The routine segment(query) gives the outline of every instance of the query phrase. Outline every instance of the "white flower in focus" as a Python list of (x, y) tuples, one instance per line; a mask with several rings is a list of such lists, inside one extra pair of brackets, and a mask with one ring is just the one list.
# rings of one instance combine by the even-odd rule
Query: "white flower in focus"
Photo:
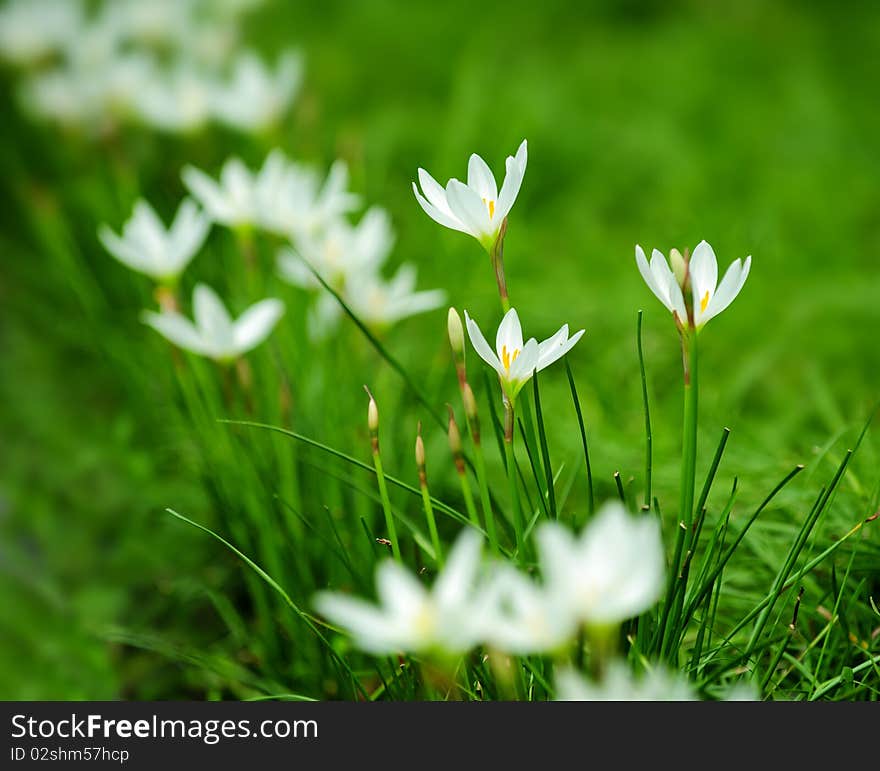
[(290, 283), (305, 289), (319, 289), (320, 284), (303, 261), (307, 262), (335, 289), (341, 290), (345, 286), (347, 277), (367, 271), (377, 271), (385, 262), (393, 246), (395, 237), (387, 211), (378, 207), (371, 207), (356, 226), (344, 219), (338, 217), (323, 230), (313, 235), (304, 235), (297, 240), (297, 249), (284, 248), (278, 255), (279, 273)]
[(577, 624), (566, 606), (559, 603), (558, 598), (508, 564), (501, 564), (489, 581), (491, 597), (484, 623), (486, 644), (507, 654), (522, 655), (557, 652), (577, 634)]
[(512, 208), (520, 189), (527, 165), (527, 143), (524, 139), (515, 156), (509, 156), (506, 161), (506, 176), (499, 192), (495, 178), (485, 161), (478, 154), (472, 154), (469, 159), (467, 185), (454, 178), (449, 180), (445, 189), (424, 169), (418, 168), (418, 175), (421, 192), (414, 181), (413, 188), (417, 200), (425, 212), (439, 224), (471, 235), (478, 239), (487, 251), (491, 251), (497, 239), (503, 222)]
[(302, 58), (289, 50), (280, 57), (275, 73), (270, 71), (254, 52), (242, 53), (235, 61), (230, 82), (217, 85), (213, 95), (213, 111), (218, 120), (231, 127), (243, 131), (260, 131), (278, 123), (294, 99), (302, 78)]
[(82, 3), (75, 0), (10, 0), (0, 10), (0, 58), (20, 66), (34, 64), (58, 52), (79, 35), (83, 24), (83, 14)]
[(192, 194), (197, 199), (214, 222), (233, 228), (253, 226), (259, 223), (261, 216), (259, 197), (257, 193), (258, 176), (253, 174), (239, 158), (231, 157), (223, 164), (218, 182), (202, 171), (191, 166), (184, 167), (182, 174), (183, 182)]
[(445, 565), (431, 589), (427, 589), (418, 578), (397, 562), (385, 561), (376, 570), (378, 604), (332, 592), (320, 592), (315, 599), (315, 608), (332, 623), (344, 629), (359, 648), (372, 654), (423, 653), (461, 654), (473, 648), (481, 639), (482, 605), (478, 583), (481, 567), (482, 536), (471, 528), (461, 533), (449, 554)]
[(536, 371), (541, 371), (566, 354), (577, 342), (585, 331), (580, 330), (570, 337), (568, 325), (564, 325), (550, 338), (540, 343), (533, 337), (524, 343), (520, 321), (516, 310), (511, 308), (504, 316), (496, 334), (496, 348), (493, 352), (475, 321), (465, 312), (466, 325), (473, 347), (482, 359), (496, 370), (506, 397), (513, 403), (520, 390)]
[(751, 263), (751, 255), (743, 261), (739, 259), (734, 261), (719, 284), (717, 259), (711, 246), (704, 240), (699, 243), (688, 261), (674, 248), (670, 254), (671, 268), (662, 253), (654, 249), (649, 264), (642, 249), (638, 244), (635, 249), (637, 266), (644, 280), (655, 295), (673, 315), (680, 327), (691, 327), (698, 331), (712, 318), (727, 308), (740, 292), (748, 276)]
[(122, 235), (118, 235), (105, 225), (99, 229), (100, 240), (110, 254), (131, 269), (149, 276), (161, 283), (174, 283), (202, 246), (210, 228), (210, 219), (197, 209), (197, 205), (190, 199), (186, 199), (180, 204), (171, 227), (167, 230), (151, 205), (144, 200), (137, 201), (132, 217), (124, 224)]
[(265, 299), (251, 306), (238, 319), (233, 320), (215, 292), (206, 285), (200, 284), (194, 289), (193, 302), (194, 323), (179, 313), (172, 311), (143, 313), (143, 321), (177, 346), (196, 354), (208, 357), (220, 362), (229, 362), (256, 347), (266, 339), (284, 312), (284, 304), (278, 299)]
[(604, 627), (617, 624), (648, 609), (659, 599), (664, 582), (665, 559), (659, 524), (654, 516), (631, 516), (620, 502), (611, 502), (604, 505), (578, 536), (557, 522), (541, 523), (536, 533), (541, 571), (547, 591), (566, 607), (576, 620), (590, 627)]
[(629, 666), (623, 661), (615, 661), (610, 664), (601, 681), (596, 682), (585, 679), (581, 674), (570, 668), (557, 669), (555, 674), (556, 698), (561, 701), (695, 701), (699, 699), (685, 676), (680, 673), (671, 671), (660, 665), (638, 676), (634, 674)]
[(198, 131), (206, 126), (211, 117), (214, 82), (197, 68), (191, 65), (181, 64), (169, 72), (156, 73), (143, 87), (133, 95), (134, 110), (143, 122), (159, 130), (174, 133), (190, 133)]

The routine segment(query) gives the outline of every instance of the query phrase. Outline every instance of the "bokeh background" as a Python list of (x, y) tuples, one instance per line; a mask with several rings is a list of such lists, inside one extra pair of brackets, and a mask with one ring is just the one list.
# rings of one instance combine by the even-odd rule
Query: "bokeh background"
[[(247, 17), (242, 35), (267, 55), (293, 44), (305, 55), (305, 83), (289, 115), (272, 137), (250, 138), (212, 128), (195, 137), (174, 137), (141, 129), (105, 142), (46, 125), (20, 110), (13, 69), (3, 72), (0, 239), (0, 698), (165, 698), (229, 696), (228, 681), (257, 666), (221, 623), (240, 590), (241, 566), (214, 543), (164, 514), (166, 505), (208, 522), (216, 514), (187, 434), (157, 390), (132, 386), (163, 376), (139, 364), (154, 334), (140, 323), (137, 280), (107, 256), (94, 235), (103, 221), (118, 229), (137, 195), (146, 195), (167, 217), (184, 191), (178, 173), (187, 162), (213, 172), (233, 153), (258, 166), (271, 146), (326, 167), (337, 156), (349, 162), (355, 191), (391, 212), (398, 236), (394, 259), (418, 263), (422, 288), (445, 287), (451, 302), (492, 327), (500, 315), (490, 268), (476, 242), (428, 221), (412, 197), (411, 184), (420, 165), (442, 180), (465, 174), (468, 154), (478, 151), (495, 170), (528, 137), (530, 166), (511, 218), (505, 252), (509, 287), (528, 333), (546, 337), (565, 321), (588, 332), (569, 358), (587, 415), (595, 475), (602, 495), (611, 495), (615, 470), (628, 480), (641, 472), (644, 438), (635, 332), (637, 310), (643, 307), (659, 491), (675, 491), (681, 355), (668, 315), (643, 284), (633, 264), (634, 243), (667, 251), (709, 240), (723, 265), (751, 253), (753, 271), (740, 298), (701, 336), (703, 455), (726, 424), (733, 432), (724, 473), (739, 478), (745, 503), (758, 500), (793, 463), (804, 462), (815, 489), (880, 398), (880, 114), (875, 91), (880, 75), (880, 10), (875, 3), (720, 2), (688, 1), (441, 3), (326, 0), (266, 3)], [(403, 321), (385, 341), (440, 405), (456, 396), (445, 340), (444, 310)], [(352, 356), (344, 386), (324, 383), (310, 409), (322, 409), (341, 448), (366, 459), (361, 382), (397, 382), (380, 359)], [(541, 379), (554, 454), (576, 465), (579, 442), (562, 369)], [(388, 418), (401, 476), (415, 477), (409, 451), (419, 408), (406, 401)], [(848, 486), (876, 487), (880, 440), (870, 434)], [(429, 456), (445, 464), (443, 435), (428, 439)]]

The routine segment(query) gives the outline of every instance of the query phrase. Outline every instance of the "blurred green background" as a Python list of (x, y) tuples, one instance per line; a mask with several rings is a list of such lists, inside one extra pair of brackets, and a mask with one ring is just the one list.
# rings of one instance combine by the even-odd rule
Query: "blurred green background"
[[(306, 55), (306, 85), (276, 141), (293, 157), (327, 165), (337, 156), (350, 162), (354, 190), (390, 211), (399, 236), (394, 258), (418, 263), (422, 288), (444, 287), (451, 301), (492, 329), (500, 316), (489, 264), (474, 241), (430, 222), (413, 199), (411, 184), (420, 165), (440, 180), (465, 176), (468, 154), (478, 151), (497, 172), (524, 137), (529, 140), (529, 167), (511, 218), (505, 250), (508, 284), (528, 335), (548, 336), (564, 321), (588, 333), (569, 357), (587, 414), (594, 470), (602, 495), (611, 495), (614, 470), (628, 480), (641, 473), (644, 422), (635, 345), (636, 311), (643, 307), (659, 490), (675, 491), (679, 434), (680, 353), (673, 325), (635, 271), (632, 247), (691, 248), (705, 237), (723, 265), (751, 253), (753, 271), (739, 299), (702, 334), (701, 468), (724, 424), (734, 430), (723, 474), (739, 477), (746, 503), (759, 500), (793, 463), (804, 462), (816, 489), (880, 397), (880, 121), (875, 90), (880, 77), (880, 10), (875, 3), (661, 2), (420, 3), (367, 1), (271, 3), (248, 19), (247, 39), (268, 53), (294, 43)], [(183, 192), (178, 170), (188, 161), (214, 172), (230, 153), (261, 164), (268, 145), (216, 130), (189, 140), (139, 133), (116, 147), (66, 135), (22, 116), (14, 100), (14, 75), (3, 79), (2, 274), (0, 289), (0, 698), (199, 698), (223, 693), (227, 664), (195, 659), (219, 638), (217, 619), (241, 569), (213, 544), (162, 513), (166, 506), (209, 517), (206, 494), (184, 433), (162, 400), (127, 387), (150, 332), (138, 322), (136, 281), (102, 251), (94, 234), (101, 221), (119, 226), (139, 191), (168, 213)], [(438, 311), (400, 323), (386, 343), (442, 403), (456, 395), (445, 344), (445, 313)], [(579, 443), (562, 368), (541, 379), (554, 456), (577, 464)], [(400, 474), (411, 479), (410, 438), (419, 411), (411, 407), (390, 419), (389, 434), (400, 431)], [(870, 434), (849, 485), (875, 490), (880, 442)], [(362, 413), (360, 385), (344, 393), (324, 393), (324, 409)], [(362, 425), (340, 428), (348, 452), (367, 458)], [(59, 271), (53, 248), (91, 266), (85, 275)], [(374, 382), (379, 363), (357, 359), (351, 382)], [(44, 223), (59, 217), (68, 223), (61, 244)], [(429, 438), (429, 455), (445, 459), (443, 435)], [(108, 356), (104, 333), (128, 356)]]

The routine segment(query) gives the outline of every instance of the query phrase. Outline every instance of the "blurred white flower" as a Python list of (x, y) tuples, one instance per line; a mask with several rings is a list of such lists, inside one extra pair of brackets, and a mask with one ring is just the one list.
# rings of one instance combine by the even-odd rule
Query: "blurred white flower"
[(439, 224), (471, 235), (478, 239), (487, 251), (491, 251), (498, 237), (502, 224), (512, 207), (519, 192), (527, 164), (527, 143), (524, 139), (515, 156), (509, 156), (506, 161), (506, 175), (499, 193), (495, 178), (485, 161), (478, 154), (472, 154), (469, 159), (467, 186), (454, 178), (449, 180), (445, 189), (423, 168), (417, 169), (421, 193), (414, 181), (413, 188), (417, 200), (425, 212)]
[(266, 230), (298, 241), (302, 238), (315, 238), (346, 214), (361, 205), (359, 196), (348, 191), (349, 173), (344, 161), (338, 160), (332, 165), (324, 182), (314, 170), (289, 161), (281, 152), (276, 150), (267, 159), (260, 177), (259, 193), (262, 225)]
[(180, 205), (171, 226), (167, 230), (149, 202), (140, 199), (135, 205), (132, 217), (124, 224), (122, 235), (118, 236), (106, 224), (99, 229), (99, 239), (110, 254), (131, 269), (149, 276), (161, 283), (174, 283), (202, 246), (210, 228), (210, 219), (197, 209), (197, 205), (190, 199), (185, 199)]
[(94, 106), (82, 80), (66, 69), (56, 69), (43, 73), (36, 73), (26, 79), (22, 85), (20, 95), (25, 109), (42, 118), (68, 126), (83, 126), (93, 114)]
[(482, 536), (471, 528), (460, 534), (432, 588), (428, 589), (400, 563), (385, 560), (375, 571), (379, 605), (335, 592), (320, 592), (315, 599), (315, 608), (331, 622), (343, 628), (358, 647), (373, 654), (420, 653), (460, 654), (470, 650), (479, 642), (482, 624), (482, 604), (478, 589), (481, 567)]
[(215, 292), (206, 285), (200, 284), (195, 287), (193, 298), (194, 323), (176, 311), (148, 312), (143, 313), (143, 321), (177, 346), (196, 354), (208, 357), (220, 362), (229, 362), (256, 347), (266, 339), (284, 312), (284, 304), (278, 299), (265, 299), (249, 307), (237, 320), (233, 320)]
[(218, 83), (215, 87), (212, 100), (214, 114), (219, 121), (233, 128), (244, 131), (259, 131), (277, 124), (291, 104), (299, 88), (302, 77), (302, 58), (290, 50), (280, 56), (275, 73), (271, 71), (254, 52), (246, 52), (239, 55), (234, 62), (231, 79), (227, 82)]
[(387, 281), (380, 275), (369, 270), (349, 277), (346, 286), (344, 297), (356, 316), (369, 325), (381, 327), (393, 324), (401, 319), (436, 309), (446, 302), (446, 293), (442, 290), (434, 290), (416, 291), (417, 269), (413, 264), (402, 264), (394, 275)]
[(577, 623), (565, 604), (560, 603), (558, 598), (506, 563), (498, 566), (489, 583), (491, 601), (487, 603), (488, 611), (484, 619), (485, 643), (496, 649), (512, 655), (526, 655), (538, 653), (552, 653), (560, 650), (577, 634)]
[(379, 207), (371, 207), (356, 226), (341, 217), (335, 219), (326, 228), (311, 235), (304, 235), (297, 239), (297, 249), (284, 248), (278, 255), (279, 274), (290, 283), (306, 289), (320, 289), (320, 284), (303, 261), (308, 262), (333, 289), (343, 290), (347, 277), (367, 271), (376, 271), (384, 264), (394, 243), (394, 235), (388, 213)]
[(140, 119), (147, 124), (164, 131), (189, 133), (198, 131), (206, 125), (212, 116), (212, 99), (214, 84), (212, 80), (195, 66), (182, 64), (170, 71), (158, 72), (134, 95), (135, 108)]
[(555, 674), (556, 698), (562, 701), (694, 701), (699, 699), (684, 674), (671, 671), (660, 665), (637, 677), (624, 661), (613, 661), (599, 682), (589, 681), (575, 670), (568, 668), (557, 669)]
[(258, 176), (252, 173), (239, 157), (231, 157), (223, 164), (218, 182), (202, 171), (191, 166), (184, 167), (182, 174), (183, 182), (209, 215), (216, 223), (235, 228), (253, 226), (259, 223), (261, 218), (260, 202), (257, 193), (257, 184)]
[[(712, 318), (727, 308), (740, 292), (748, 276), (751, 263), (751, 255), (744, 260), (734, 260), (719, 285), (717, 259), (711, 246), (704, 240), (699, 243), (689, 260), (685, 258), (674, 248), (670, 254), (671, 268), (662, 253), (654, 249), (649, 264), (642, 249), (638, 244), (635, 249), (637, 266), (649, 288), (672, 314), (680, 327), (690, 326), (698, 331)], [(690, 297), (685, 297), (690, 286)]]
[(562, 525), (555, 522), (541, 523), (536, 532), (540, 565), (546, 591), (566, 608), (578, 622), (598, 628), (617, 624), (646, 610), (658, 600), (663, 587), (665, 568), (665, 559), (659, 524), (655, 516), (631, 516), (620, 502), (609, 502), (602, 507), (578, 536)]
[(577, 342), (585, 331), (581, 330), (570, 337), (568, 325), (564, 325), (550, 338), (540, 343), (533, 337), (524, 343), (520, 321), (516, 310), (511, 308), (504, 316), (496, 334), (496, 351), (492, 350), (475, 321), (465, 312), (466, 327), (473, 346), (480, 357), (497, 371), (505, 395), (513, 403), (518, 393), (535, 371), (542, 370), (566, 354)]
[(196, 0), (150, 0), (146, 3), (142, 0), (113, 0), (104, 6), (102, 17), (117, 29), (121, 37), (127, 40), (152, 46), (163, 46), (179, 42), (188, 31), (199, 25), (199, 21), (195, 16)]
[(37, 63), (59, 52), (80, 34), (84, 19), (82, 3), (77, 0), (10, 0), (0, 10), (0, 57), (16, 65), (25, 66)]

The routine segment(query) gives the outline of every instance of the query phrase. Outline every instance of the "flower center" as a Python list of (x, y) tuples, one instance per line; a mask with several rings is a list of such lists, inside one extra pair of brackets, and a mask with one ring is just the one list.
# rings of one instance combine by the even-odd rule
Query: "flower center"
[(708, 290), (703, 297), (701, 301), (700, 306), (701, 312), (705, 312), (707, 306), (710, 298)]
[(490, 219), (494, 218), (495, 206), (495, 200), (488, 200), (484, 197), (482, 200), (484, 204), (488, 208)]
[(511, 364), (515, 361), (521, 351), (518, 349), (513, 349), (512, 355), (508, 350), (506, 345), (502, 347), (502, 356), (501, 356), (503, 365), (506, 371), (509, 371)]

